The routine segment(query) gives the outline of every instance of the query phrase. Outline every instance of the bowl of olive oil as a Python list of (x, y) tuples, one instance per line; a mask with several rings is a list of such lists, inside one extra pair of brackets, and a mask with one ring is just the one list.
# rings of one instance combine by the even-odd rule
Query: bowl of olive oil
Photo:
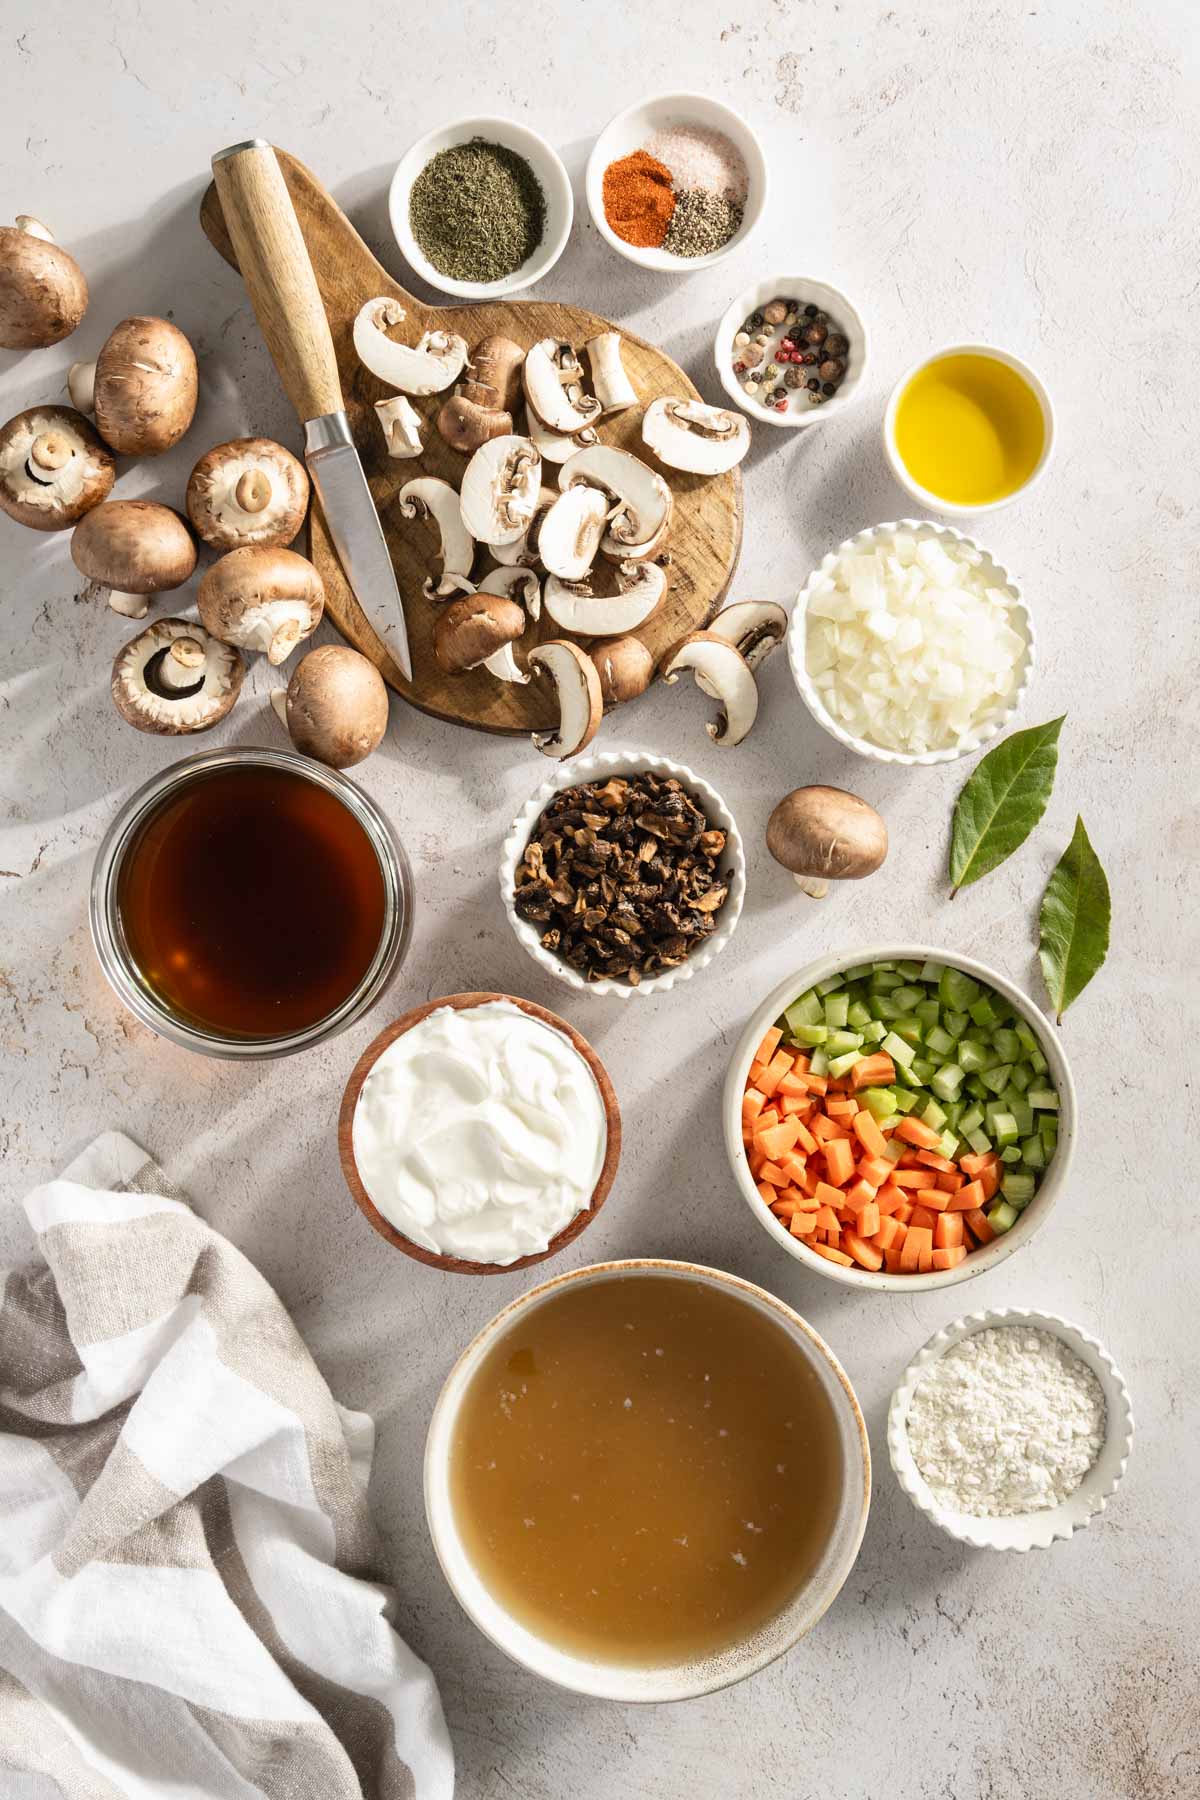
[(909, 368), (893, 390), (883, 421), (884, 449), (893, 472), (904, 489), (925, 506), (946, 515), (972, 514), (994, 510), (1022, 496), (1041, 477), (1050, 459), (1054, 438), (1054, 410), (1047, 390), (1029, 365), (1008, 351), (981, 344), (955, 344)]

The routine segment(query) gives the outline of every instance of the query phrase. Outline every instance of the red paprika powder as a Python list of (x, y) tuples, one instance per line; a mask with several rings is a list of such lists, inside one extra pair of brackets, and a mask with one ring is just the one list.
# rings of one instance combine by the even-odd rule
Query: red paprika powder
[(643, 150), (639, 149), (609, 165), (603, 175), (602, 194), (605, 217), (612, 230), (626, 242), (638, 247), (661, 247), (676, 204), (671, 175), (666, 166)]

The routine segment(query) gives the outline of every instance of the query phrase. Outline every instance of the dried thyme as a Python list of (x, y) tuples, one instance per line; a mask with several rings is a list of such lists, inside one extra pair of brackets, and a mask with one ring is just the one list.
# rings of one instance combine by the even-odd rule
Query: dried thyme
[(435, 269), (454, 280), (491, 283), (512, 273), (532, 255), (542, 240), (547, 219), (544, 191), (528, 162), (508, 147), (477, 138), (439, 152), (425, 165), (412, 185), (409, 204), (410, 226), (420, 248)]

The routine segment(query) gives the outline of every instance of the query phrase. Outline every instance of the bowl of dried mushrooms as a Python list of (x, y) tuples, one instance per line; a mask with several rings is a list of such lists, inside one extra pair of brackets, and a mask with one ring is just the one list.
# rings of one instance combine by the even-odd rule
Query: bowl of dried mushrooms
[(514, 934), (531, 957), (565, 984), (577, 990), (626, 997), (669, 989), (709, 964), (730, 940), (743, 908), (747, 869), (741, 838), (729, 809), (714, 789), (686, 767), (652, 755), (629, 751), (611, 751), (569, 760), (537, 789), (515, 820), (504, 844), (499, 873), (501, 894)]

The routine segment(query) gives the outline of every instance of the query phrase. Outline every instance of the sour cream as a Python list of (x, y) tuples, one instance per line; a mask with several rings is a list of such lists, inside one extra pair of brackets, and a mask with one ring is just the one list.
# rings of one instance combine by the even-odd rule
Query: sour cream
[(439, 1008), (399, 1037), (381, 1055), (363, 1084), (353, 1119), (353, 1150), (360, 1177), (375, 1207), (401, 1233), (425, 1249), (471, 1261), (504, 1265), (540, 1251), (589, 1203), (606, 1156), (607, 1112), (591, 1068), (565, 1035), (505, 1000), (466, 1009)]

